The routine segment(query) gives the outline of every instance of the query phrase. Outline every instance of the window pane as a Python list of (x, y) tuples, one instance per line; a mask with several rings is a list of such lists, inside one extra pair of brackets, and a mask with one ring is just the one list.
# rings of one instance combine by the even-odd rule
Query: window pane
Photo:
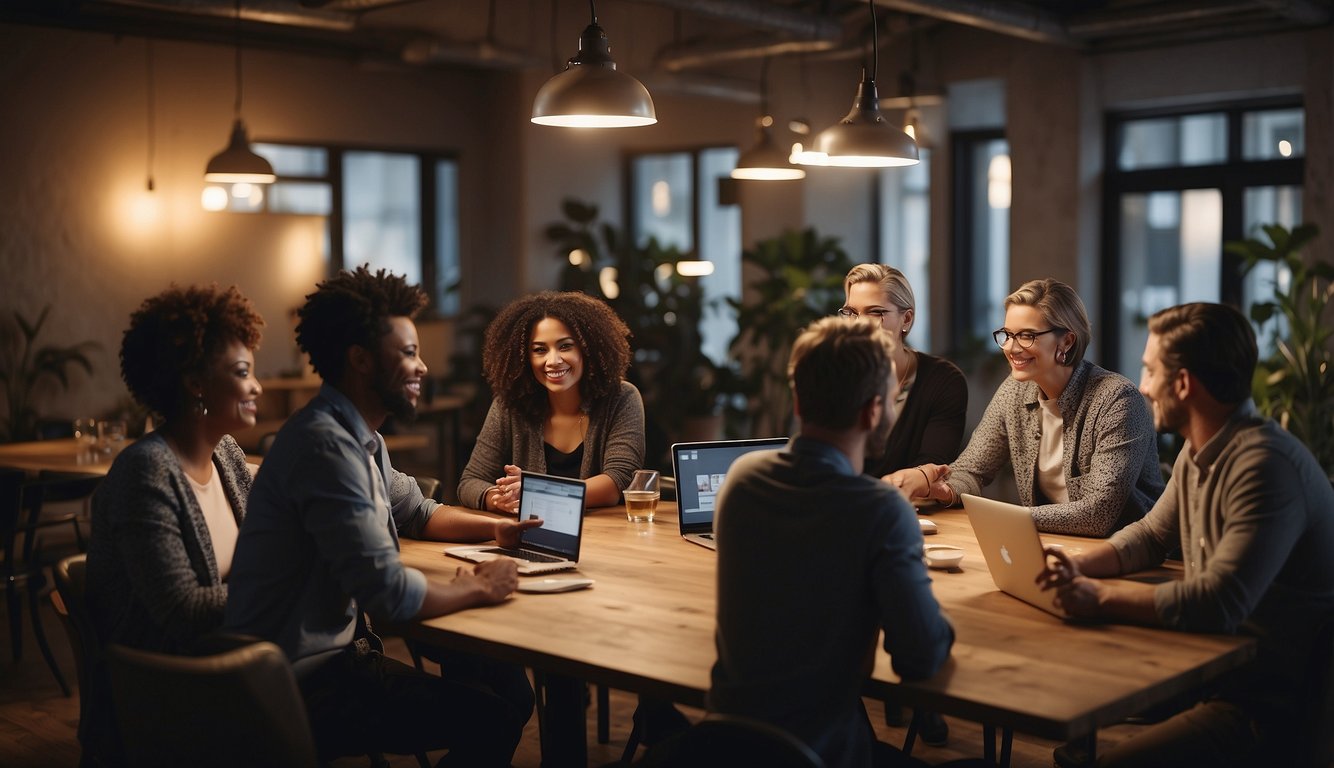
[(459, 290), (450, 290), (460, 280), (459, 237), (458, 168), (456, 161), (438, 161), (436, 165), (436, 266), (437, 284), (434, 288), (433, 297), (435, 305), (442, 314), (452, 315), (459, 311)]
[[(1244, 230), (1248, 236), (1258, 236), (1266, 240), (1258, 227), (1265, 224), (1280, 224), (1290, 229), (1301, 223), (1302, 187), (1297, 186), (1249, 187), (1244, 194)], [(1263, 262), (1247, 273), (1243, 285), (1243, 310), (1249, 315), (1249, 306), (1256, 301), (1272, 301), (1275, 283), (1287, 290), (1292, 273), (1286, 266), (1280, 267), (1271, 262)], [(1276, 350), (1275, 339), (1287, 333), (1287, 324), (1280, 315), (1259, 329), (1258, 342), (1260, 358), (1270, 357)]]
[(1120, 349), (1116, 369), (1135, 379), (1147, 338), (1147, 318), (1158, 310), (1188, 301), (1218, 301), (1221, 277), (1222, 194), (1217, 188), (1179, 192), (1171, 191), (1124, 195), (1121, 199), (1121, 274)]
[(276, 174), (281, 177), (291, 177), (322, 178), (327, 177), (327, 150), (316, 147), (306, 147), (283, 145), (254, 143), (252, 147), (253, 151), (268, 160), (274, 168)]
[(632, 162), (632, 198), (634, 202), (634, 230), (637, 234), (640, 246), (646, 244), (649, 237), (655, 237), (662, 246), (674, 246), (683, 251), (691, 251), (694, 247), (691, 229), (693, 194), (691, 153), (686, 152), (667, 154), (647, 155), (634, 158)]
[(929, 188), (931, 151), (919, 149), (920, 162), (916, 165), (883, 170), (880, 174), (882, 208), (880, 212), (881, 226), (880, 254), (882, 262), (901, 270), (912, 287), (916, 304), (915, 316), (909, 342), (918, 349), (931, 349), (929, 258)]
[(1227, 144), (1227, 128), (1225, 114), (1205, 114), (1129, 121), (1123, 124), (1118, 155), (1118, 168), (1124, 170), (1177, 166), (1189, 166), (1221, 163), (1226, 160)]
[(314, 215), (329, 215), (332, 210), (332, 188), (330, 184), (322, 182), (291, 182), (279, 181), (268, 187), (269, 211), (273, 213), (280, 213)]
[(706, 306), (700, 326), (703, 352), (716, 363), (721, 364), (728, 359), (728, 347), (737, 330), (735, 314), (723, 299), (728, 297), (739, 299), (741, 294), (741, 214), (739, 206), (719, 204), (717, 178), (729, 176), (740, 154), (736, 148), (717, 148), (700, 151), (699, 221), (700, 225), (699, 258), (710, 262), (715, 266), (712, 274), (702, 277), (700, 282)]
[(973, 147), (972, 169), (973, 211), (971, 254), (972, 295), (969, 299), (973, 310), (969, 335), (976, 339), (984, 339), (1003, 322), (1003, 299), (1009, 292), (1009, 212), (1012, 182), (1008, 142), (1001, 139), (982, 142)]
[(1305, 156), (1304, 133), (1304, 108), (1248, 112), (1243, 115), (1243, 160), (1261, 160), (1299, 158)]
[(405, 276), (410, 283), (421, 283), (420, 202), (420, 161), (418, 156), (375, 152), (347, 152), (343, 161), (344, 189), (344, 249), (346, 266), (353, 268), (364, 263), (375, 269), (383, 268)]

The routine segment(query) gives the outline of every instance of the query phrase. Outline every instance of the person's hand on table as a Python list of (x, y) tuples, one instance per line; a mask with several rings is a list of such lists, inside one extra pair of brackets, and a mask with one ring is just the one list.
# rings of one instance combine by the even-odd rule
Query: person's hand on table
[(454, 584), (472, 588), (477, 596), (478, 604), (485, 605), (497, 604), (503, 601), (517, 588), (518, 580), (517, 563), (512, 559), (500, 557), (477, 564), (470, 570), (465, 566), (457, 569)]
[(1043, 591), (1056, 590), (1055, 604), (1069, 616), (1081, 618), (1092, 618), (1098, 615), (1105, 586), (1100, 580), (1088, 578), (1082, 574), (1075, 559), (1061, 547), (1048, 545), (1043, 549), (1047, 557), (1045, 568), (1035, 579)]
[(519, 494), (521, 486), (521, 468), (515, 465), (504, 465), (505, 475), (496, 481), (496, 485), (485, 494), (484, 501), (484, 508), (489, 511), (508, 514), (518, 514)]
[(522, 532), (527, 529), (541, 526), (544, 521), (540, 518), (531, 518), (523, 521), (505, 520), (495, 520), (495, 533), (494, 537), (499, 546), (511, 548), (518, 546)]
[(945, 482), (951, 473), (948, 465), (924, 464), (919, 466), (905, 468), (884, 476), (882, 480), (897, 488), (910, 501), (932, 500), (948, 506), (954, 499), (954, 493)]

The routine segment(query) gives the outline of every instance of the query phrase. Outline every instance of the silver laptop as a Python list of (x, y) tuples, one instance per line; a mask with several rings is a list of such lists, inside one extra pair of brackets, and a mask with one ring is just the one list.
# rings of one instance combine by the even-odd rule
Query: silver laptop
[(680, 533), (687, 541), (716, 550), (716, 542), (713, 535), (714, 506), (717, 495), (733, 462), (741, 456), (752, 451), (779, 449), (787, 444), (788, 438), (757, 439), (680, 443), (672, 445), (672, 460), (677, 492)]
[(541, 574), (572, 569), (577, 566), (581, 540), (586, 484), (579, 480), (524, 471), (522, 475), (518, 512), (520, 521), (539, 517), (544, 521), (541, 526), (524, 530), (517, 548), (504, 548), (493, 544), (450, 548), (444, 554), (473, 562), (481, 562), (499, 557), (510, 557), (517, 561), (519, 573), (525, 575)]
[(963, 493), (962, 501), (995, 584), (1001, 591), (1061, 618), (1066, 618), (1065, 612), (1055, 606), (1055, 591), (1042, 591), (1035, 579), (1045, 568), (1046, 556), (1029, 508)]

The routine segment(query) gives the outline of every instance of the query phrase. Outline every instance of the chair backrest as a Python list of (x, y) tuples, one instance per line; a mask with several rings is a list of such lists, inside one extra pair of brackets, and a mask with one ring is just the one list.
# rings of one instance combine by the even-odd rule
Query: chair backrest
[(436, 478), (425, 476), (418, 476), (415, 478), (424, 497), (439, 501), (438, 494), (440, 486), (440, 481)]
[(743, 765), (762, 765), (771, 768), (824, 768), (825, 762), (803, 742), (783, 729), (765, 722), (745, 717), (713, 713), (688, 730), (667, 758), (666, 765), (696, 768), (719, 768)]
[(1307, 698), (1302, 707), (1307, 717), (1300, 732), (1295, 764), (1301, 766), (1328, 766), (1334, 763), (1334, 614), (1330, 614), (1319, 623), (1308, 671), (1308, 683)]
[(117, 718), (128, 764), (132, 766), (315, 766), (318, 761), (303, 702), (288, 661), (280, 649), (270, 642), (260, 642), (204, 658), (173, 656), (110, 645), (106, 654)]

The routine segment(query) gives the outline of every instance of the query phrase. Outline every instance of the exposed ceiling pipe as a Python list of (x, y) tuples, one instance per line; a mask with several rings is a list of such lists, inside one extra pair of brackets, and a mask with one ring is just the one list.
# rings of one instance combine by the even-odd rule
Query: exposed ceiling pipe
[(654, 94), (663, 93), (673, 93), (710, 98), (746, 104), (758, 105), (760, 101), (758, 85), (753, 81), (735, 78), (651, 71), (643, 73), (642, 81)]
[(1034, 6), (1000, 0), (874, 0), (877, 5), (897, 11), (917, 14), (1033, 41), (1072, 47), (1082, 47), (1083, 43), (1071, 36), (1056, 17)]
[(475, 42), (451, 42), (430, 38), (417, 38), (406, 44), (401, 53), (403, 62), (418, 65), (447, 63), (486, 69), (502, 69), (509, 70), (531, 68), (536, 69), (546, 66), (545, 59), (525, 51), (503, 47), (487, 41)]
[[(337, 31), (350, 31), (356, 28), (356, 17), (350, 14), (333, 11), (303, 9), (287, 0), (246, 0), (239, 11), (241, 19), (254, 22)], [(103, 0), (98, 4), (106, 6), (118, 6), (231, 19), (236, 17), (237, 11), (234, 0)]]
[(1328, 2), (1318, 2), (1314, 0), (1256, 0), (1257, 4), (1270, 10), (1285, 18), (1302, 24), (1317, 25), (1328, 23), (1331, 19), (1331, 10)]
[(416, 2), (420, 0), (300, 0), (301, 5), (313, 8), (322, 8), (347, 11), (363, 11)]
[(843, 35), (842, 23), (832, 16), (794, 11), (760, 0), (640, 0), (644, 2), (694, 14), (732, 22), (756, 29), (765, 29), (811, 40), (837, 40)]
[(670, 44), (661, 48), (655, 57), (654, 65), (671, 73), (726, 62), (766, 57), (826, 51), (836, 48), (840, 43), (835, 40), (821, 40), (775, 39), (769, 36), (752, 36), (735, 39)]
[(1156, 31), (1166, 25), (1207, 23), (1219, 17), (1243, 13), (1253, 13), (1256, 9), (1255, 0), (1214, 0), (1210, 1), (1160, 7), (1145, 7), (1121, 12), (1092, 14), (1067, 23), (1067, 31), (1076, 38), (1085, 39), (1147, 31)]

